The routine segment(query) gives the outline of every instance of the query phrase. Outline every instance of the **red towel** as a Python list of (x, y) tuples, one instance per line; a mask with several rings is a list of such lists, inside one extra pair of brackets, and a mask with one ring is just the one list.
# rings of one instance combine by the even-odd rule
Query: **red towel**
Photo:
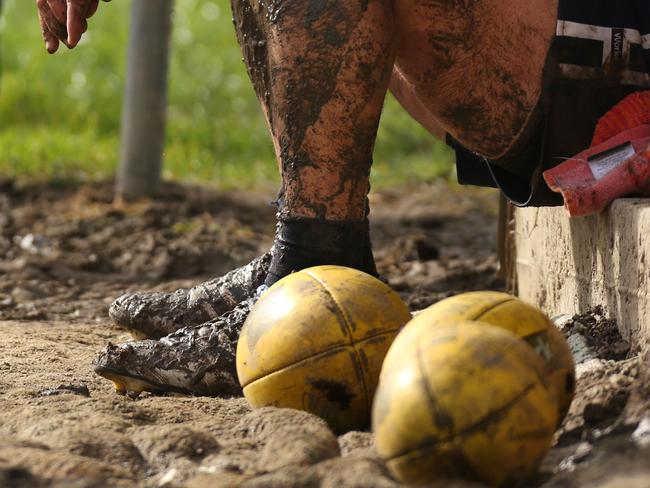
[(627, 97), (604, 116), (600, 120), (595, 131), (591, 147), (563, 163), (545, 172), (543, 176), (550, 188), (554, 191), (562, 193), (567, 208), (571, 216), (583, 216), (599, 212), (613, 200), (619, 197), (630, 194), (650, 195), (650, 91), (635, 93)]
[(640, 126), (650, 124), (650, 91), (643, 91), (634, 93), (628, 96), (600, 119), (595, 130), (592, 142), (592, 147), (602, 143), (626, 130)]

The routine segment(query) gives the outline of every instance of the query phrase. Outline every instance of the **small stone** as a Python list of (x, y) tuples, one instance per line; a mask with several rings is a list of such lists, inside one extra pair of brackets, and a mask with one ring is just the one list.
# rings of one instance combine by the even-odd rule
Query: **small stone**
[(566, 471), (567, 472), (571, 472), (575, 470), (578, 464), (583, 462), (588, 459), (591, 454), (593, 450), (593, 446), (587, 442), (581, 442), (576, 448), (573, 454), (562, 460), (555, 471), (558, 472)]
[(163, 487), (168, 486), (174, 483), (179, 474), (178, 470), (174, 468), (170, 468), (162, 473), (158, 480), (157, 487)]
[(149, 426), (139, 428), (133, 435), (133, 442), (145, 460), (152, 466), (170, 468), (170, 464), (181, 458), (188, 458), (194, 462), (198, 462), (209, 454), (216, 453), (222, 448), (216, 438), (210, 433), (183, 425), (165, 425), (163, 426)]
[(300, 466), (311, 465), (340, 455), (338, 440), (323, 419), (303, 411), (267, 407), (253, 411), (242, 418), (238, 425), (238, 429), (248, 437), (263, 445), (258, 462), (258, 471), (272, 471), (291, 466)]
[(273, 471), (290, 466), (303, 466), (312, 465), (324, 460), (330, 459), (338, 456), (340, 452), (336, 437), (329, 432), (305, 432), (282, 430), (269, 437), (260, 455), (258, 470), (263, 471)]
[(12, 291), (11, 295), (13, 299), (17, 302), (28, 302), (33, 300), (36, 298), (36, 294), (31, 291), (21, 287), (17, 287)]
[(87, 397), (91, 397), (90, 392), (87, 386), (83, 384), (62, 384), (55, 388), (45, 389), (39, 392), (40, 396), (54, 396), (62, 394), (73, 394), (82, 396)]
[(35, 255), (42, 254), (47, 254), (49, 250), (50, 252), (48, 240), (44, 236), (30, 233), (21, 238), (17, 238), (18, 244), (21, 249)]
[(593, 450), (593, 446), (587, 442), (581, 442), (577, 447), (573, 455), (574, 462), (579, 463), (587, 459), (591, 454)]
[(366, 450), (372, 447), (374, 438), (373, 433), (356, 431), (352, 431), (338, 437), (338, 440), (342, 456), (347, 456), (354, 452)]
[(627, 376), (622, 374), (618, 374), (614, 373), (608, 377), (609, 382), (615, 387), (623, 388), (629, 386), (631, 379)]
[(561, 314), (552, 318), (551, 320), (555, 326), (562, 330), (572, 321), (573, 316), (568, 314)]

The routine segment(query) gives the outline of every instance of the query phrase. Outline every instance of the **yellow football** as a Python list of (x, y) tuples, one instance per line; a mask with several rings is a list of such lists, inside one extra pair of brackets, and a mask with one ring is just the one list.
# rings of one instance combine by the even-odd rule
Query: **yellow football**
[(336, 266), (319, 266), (291, 274), (278, 282), (263, 294), (253, 308), (242, 329), (237, 349), (237, 373), (246, 398), (252, 407), (273, 406), (301, 409), (321, 416), (338, 432), (367, 427), (370, 421), (370, 411), (383, 359), (398, 331), (411, 317), (407, 307), (396, 293), (380, 280), (357, 270)]
[(529, 345), (509, 331), (486, 324), (466, 321), (451, 325), (441, 325), (425, 334), (402, 360), (385, 365), (374, 401), (372, 422), (377, 451), (386, 462), (393, 475), (402, 482), (419, 484), (448, 479), (463, 479), (483, 482), (493, 486), (511, 486), (526, 480), (537, 468), (550, 447), (557, 421), (557, 408), (554, 393), (546, 382), (541, 359)]
[(462, 294), (442, 300), (421, 312), (406, 325), (395, 341), (387, 355), (385, 362), (400, 361), (413, 347), (413, 341), (422, 339), (425, 330), (432, 330), (436, 325), (453, 323), (464, 320), (478, 321), (506, 329), (527, 341), (543, 359), (545, 374), (555, 391), (559, 410), (558, 421), (561, 423), (567, 413), (575, 393), (575, 364), (568, 344), (563, 334), (542, 311), (509, 294), (489, 291), (479, 291)]

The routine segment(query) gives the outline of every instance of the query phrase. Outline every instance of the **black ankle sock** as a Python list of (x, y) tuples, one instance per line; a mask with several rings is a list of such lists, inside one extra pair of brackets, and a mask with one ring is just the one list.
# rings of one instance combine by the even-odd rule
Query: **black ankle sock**
[(319, 219), (297, 218), (280, 218), (277, 226), (270, 267), (265, 283), (267, 287), (293, 272), (317, 265), (339, 265), (357, 269), (378, 277), (370, 242), (368, 221), (328, 221)]

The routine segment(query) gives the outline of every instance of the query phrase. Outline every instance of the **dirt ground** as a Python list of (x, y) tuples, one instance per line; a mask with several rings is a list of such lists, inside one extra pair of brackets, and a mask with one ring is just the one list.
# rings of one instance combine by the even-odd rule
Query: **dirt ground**
[[(244, 399), (141, 395), (135, 400), (117, 395), (110, 383), (92, 373), (91, 360), (107, 341), (122, 342), (131, 338), (107, 319), (107, 307), (115, 296), (130, 290), (171, 290), (192, 284), (245, 263), (269, 247), (273, 231), (273, 191), (219, 193), (209, 189), (168, 185), (160, 201), (113, 205), (110, 185), (16, 187), (10, 181), (0, 184), (0, 476), (0, 486), (21, 487), (43, 486), (336, 487), (397, 487), (373, 449), (371, 432), (351, 432), (337, 438), (320, 419), (301, 412), (276, 409), (250, 410)], [(530, 486), (561, 487), (584, 486), (621, 487), (650, 487), (650, 379), (645, 355), (630, 357), (630, 346), (617, 334), (616, 325), (597, 308), (583, 316), (560, 319), (578, 363), (578, 395), (542, 469)], [(457, 292), (479, 289), (501, 289), (495, 249), (496, 197), (492, 192), (458, 190), (440, 182), (372, 193), (373, 238), (379, 270), (415, 311)]]

